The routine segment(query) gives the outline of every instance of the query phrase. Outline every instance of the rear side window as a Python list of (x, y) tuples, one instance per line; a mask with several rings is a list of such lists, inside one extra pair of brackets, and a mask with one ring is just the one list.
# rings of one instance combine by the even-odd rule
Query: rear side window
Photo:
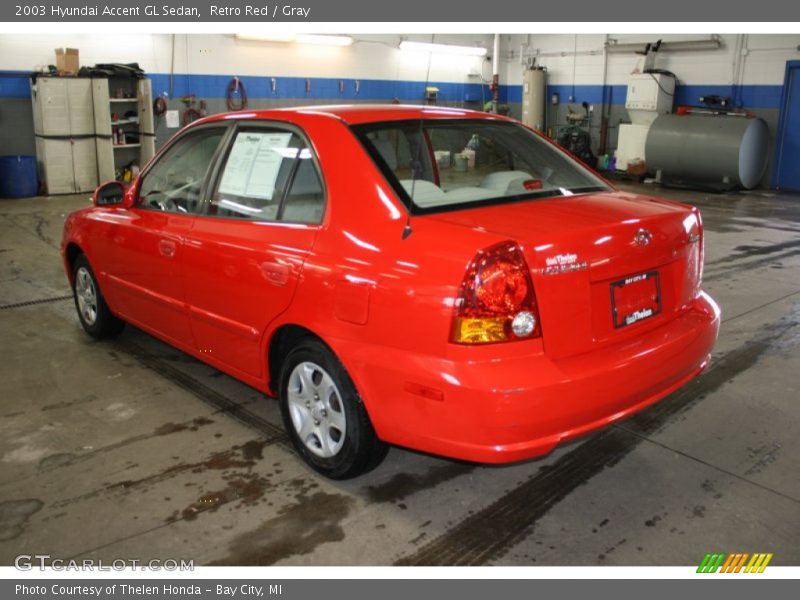
[(281, 220), (286, 221), (312, 224), (321, 222), (323, 216), (325, 203), (324, 198), (324, 191), (310, 153), (307, 149), (303, 149), (299, 154), (297, 169), (284, 204)]
[(300, 136), (288, 131), (261, 128), (238, 132), (232, 143), (220, 175), (218, 185), (211, 199), (209, 213), (216, 216), (257, 221), (288, 221), (310, 223), (320, 223), (324, 210), (324, 191), (310, 151)]

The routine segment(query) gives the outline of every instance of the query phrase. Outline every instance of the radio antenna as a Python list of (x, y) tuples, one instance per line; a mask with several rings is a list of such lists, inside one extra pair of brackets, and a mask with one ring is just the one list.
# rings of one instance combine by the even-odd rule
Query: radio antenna
[[(427, 91), (429, 86), (433, 52), (431, 50), (428, 54), (428, 58), (425, 81), (422, 92), (422, 104), (424, 108), (427, 97)], [(411, 156), (412, 163), (411, 165), (412, 169), (411, 200), (413, 205), (417, 177), (420, 175), (418, 170), (413, 152)], [(416, 153), (416, 159), (420, 159), (420, 155), (423, 150), (422, 138), (424, 137), (424, 119), (420, 117), (420, 125), (419, 129), (420, 137), (420, 142), (417, 146)], [(403, 230), (402, 237), (403, 240), (407, 239), (413, 231), (411, 221), (411, 213), (409, 212), (407, 216), (406, 224)], [(435, 34), (431, 34), (431, 43), (435, 42)]]

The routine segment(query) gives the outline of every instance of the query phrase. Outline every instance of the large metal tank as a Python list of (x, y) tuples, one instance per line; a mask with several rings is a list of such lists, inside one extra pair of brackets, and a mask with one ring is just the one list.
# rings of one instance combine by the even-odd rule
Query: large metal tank
[(523, 123), (540, 131), (544, 131), (545, 127), (546, 85), (546, 72), (544, 68), (538, 67), (527, 69), (523, 72), (522, 119)]
[(692, 184), (723, 188), (740, 188), (750, 189), (756, 186), (762, 178), (767, 164), (769, 139), (768, 127), (762, 119), (723, 115), (679, 115), (670, 114), (659, 116), (650, 128), (646, 141), (645, 156), (648, 171), (654, 174), (660, 171), (664, 183)]

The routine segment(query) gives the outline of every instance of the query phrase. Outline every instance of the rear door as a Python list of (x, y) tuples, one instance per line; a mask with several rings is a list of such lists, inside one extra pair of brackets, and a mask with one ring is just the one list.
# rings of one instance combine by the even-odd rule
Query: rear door
[(229, 124), (200, 127), (189, 131), (173, 142), (140, 179), (137, 202), (130, 210), (110, 212), (106, 220), (107, 232), (98, 236), (94, 244), (108, 266), (107, 279), (112, 306), (124, 317), (180, 345), (193, 346), (183, 286), (181, 281), (186, 237), (203, 205), (213, 163)]
[(305, 259), (312, 247), (325, 210), (325, 194), (320, 170), (310, 145), (300, 130), (278, 123), (240, 123), (236, 127), (214, 180), (210, 200), (185, 240), (184, 280), (192, 331), (199, 350), (237, 370), (252, 376), (261, 376), (266, 368), (260, 342), (267, 325), (289, 306), (300, 277)]

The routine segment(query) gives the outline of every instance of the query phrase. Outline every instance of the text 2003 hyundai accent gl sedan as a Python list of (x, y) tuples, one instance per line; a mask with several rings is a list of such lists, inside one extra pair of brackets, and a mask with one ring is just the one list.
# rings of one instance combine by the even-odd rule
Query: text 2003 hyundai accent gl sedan
[(510, 119), (470, 111), (400, 106), (351, 106), (251, 112), (215, 116), (196, 122), (175, 136), (126, 191), (116, 182), (99, 187), (92, 207), (68, 216), (61, 249), (83, 327), (96, 338), (116, 334), (126, 321), (280, 400), (285, 425), (299, 453), (315, 469), (332, 478), (351, 477), (377, 466), (390, 443), (473, 462), (502, 463), (546, 454), (559, 443), (630, 415), (677, 389), (704, 369), (719, 329), (719, 308), (702, 290), (703, 234), (699, 211), (683, 204), (618, 191), (543, 138)]

